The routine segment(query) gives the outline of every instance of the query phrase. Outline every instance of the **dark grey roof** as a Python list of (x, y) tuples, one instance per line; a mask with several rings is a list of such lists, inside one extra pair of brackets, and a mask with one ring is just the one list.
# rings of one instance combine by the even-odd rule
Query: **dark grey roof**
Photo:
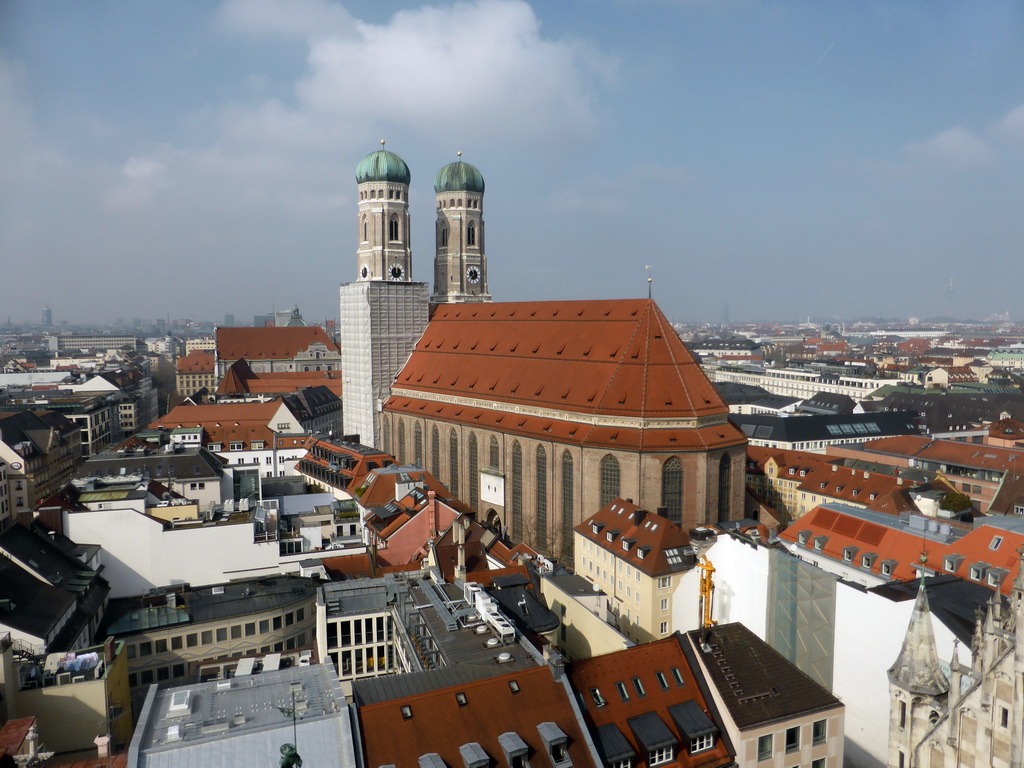
[[(994, 593), (991, 589), (980, 584), (968, 581), (953, 575), (928, 576), (925, 581), (931, 613), (940, 621), (964, 644), (969, 647), (974, 632), (976, 611), (980, 608), (984, 610)], [(887, 583), (868, 590), (893, 601), (912, 601), (916, 598), (920, 579), (909, 581)], [(1000, 596), (1005, 603), (1007, 598)]]
[(33, 455), (45, 455), (49, 450), (48, 446), (51, 428), (63, 439), (81, 428), (75, 422), (54, 411), (44, 411), (24, 410), (19, 412), (0, 413), (0, 440), (12, 448), (22, 443), (21, 449), (15, 449), (21, 456), (26, 457)]
[(690, 740), (703, 736), (718, 732), (718, 727), (699, 706), (694, 700), (690, 699), (680, 704), (675, 704), (668, 707), (669, 714), (685, 737)]
[(708, 673), (709, 681), (718, 691), (722, 701), (740, 730), (766, 725), (778, 721), (823, 711), (842, 706), (839, 700), (740, 623), (732, 623), (689, 632), (688, 636)]
[(493, 589), (487, 591), (498, 603), (503, 613), (523, 631), (529, 633), (541, 634), (552, 631), (558, 627), (560, 623), (558, 616), (548, 608), (534, 592), (521, 585), (500, 589)]
[(628, 718), (627, 722), (634, 735), (647, 751), (650, 751), (679, 744), (678, 739), (657, 713), (653, 712), (648, 712), (640, 715)]
[[(316, 595), (316, 585), (309, 579), (294, 575), (263, 577), (194, 588), (180, 586), (154, 590), (152, 595), (111, 600), (104, 618), (102, 632), (120, 635), (144, 632), (154, 627), (185, 623), (181, 620), (187, 617), (188, 623), (197, 624), (219, 621), (275, 610), (301, 602), (313, 603)], [(177, 593), (177, 608), (169, 608), (163, 593)]]
[(551, 582), (563, 591), (571, 595), (594, 595), (601, 594), (600, 589), (595, 589), (595, 585), (591, 582), (578, 575), (564, 571), (560, 571), (553, 574), (543, 577)]
[(800, 405), (799, 410), (811, 413), (830, 414), (848, 414), (853, 413), (856, 404), (854, 400), (847, 395), (835, 393), (820, 392)]
[(914, 420), (917, 413), (906, 411), (894, 412), (879, 412), (862, 414), (783, 416), (760, 414), (729, 414), (730, 421), (750, 438), (789, 443), (858, 438), (866, 441), (888, 436), (919, 434), (920, 430)]
[(637, 753), (615, 723), (608, 723), (596, 728), (596, 746), (605, 765), (617, 761), (635, 757)]
[(120, 476), (123, 468), (125, 474), (138, 474), (159, 479), (170, 476), (177, 480), (186, 480), (190, 478), (200, 478), (221, 477), (224, 473), (222, 461), (204, 447), (182, 448), (174, 453), (165, 453), (161, 450), (136, 449), (131, 452), (114, 450), (105, 451), (86, 460), (77, 470), (76, 477), (83, 478), (93, 476)]
[(96, 572), (68, 554), (45, 535), (20, 525), (13, 525), (0, 535), (0, 550), (53, 585), (78, 593), (84, 592), (96, 576)]
[(18, 565), (4, 557), (0, 557), (0, 624), (35, 637), (46, 638), (58, 620), (74, 605), (75, 595), (66, 590), (48, 585), (21, 569)]

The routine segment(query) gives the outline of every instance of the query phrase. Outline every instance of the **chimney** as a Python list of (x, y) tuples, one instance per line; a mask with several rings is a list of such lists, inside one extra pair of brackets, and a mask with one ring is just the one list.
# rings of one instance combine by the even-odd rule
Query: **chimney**
[(427, 504), (427, 508), (430, 519), (430, 532), (431, 538), (436, 538), (439, 528), (439, 514), (436, 501), (436, 493), (432, 490), (428, 490), (427, 495), (428, 500)]
[(113, 637), (108, 637), (105, 641), (103, 647), (103, 655), (105, 666), (109, 667), (114, 662), (114, 641)]
[(94, 743), (97, 747), (99, 759), (103, 760), (110, 756), (110, 735), (99, 735), (94, 739)]
[(633, 524), (639, 526), (647, 516), (647, 511), (643, 509), (636, 509), (633, 514)]
[(465, 532), (465, 528), (463, 524), (463, 518), (459, 518), (454, 525), (454, 533), (457, 544), (457, 565), (455, 573), (456, 578), (464, 581), (466, 576)]

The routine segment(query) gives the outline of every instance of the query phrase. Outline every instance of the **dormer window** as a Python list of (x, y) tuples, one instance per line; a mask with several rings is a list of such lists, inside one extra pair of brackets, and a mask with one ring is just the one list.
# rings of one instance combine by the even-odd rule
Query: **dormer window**
[(814, 540), (814, 548), (818, 551), (822, 551), (824, 546), (828, 542), (828, 537), (824, 536), (817, 536)]
[(621, 543), (623, 551), (629, 551), (633, 542), (629, 539), (623, 539)]
[(869, 496), (869, 500), (875, 500), (877, 497), (877, 493), (870, 493)]
[(798, 543), (802, 545), (806, 545), (811, 535), (811, 531), (807, 530), (803, 530), (798, 533)]
[(606, 535), (606, 539), (610, 542), (614, 540), (614, 536), (612, 532), (610, 530)]
[(825, 482), (821, 482), (820, 485), (820, 489), (824, 489), (827, 487), (827, 483)]

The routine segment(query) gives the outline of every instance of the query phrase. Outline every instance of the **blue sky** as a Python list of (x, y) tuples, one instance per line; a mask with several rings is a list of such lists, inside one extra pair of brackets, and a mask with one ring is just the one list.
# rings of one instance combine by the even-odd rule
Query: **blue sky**
[(299, 305), (308, 319), (337, 316), (337, 283), (355, 278), (355, 165), (382, 139), (411, 166), (414, 278), (430, 280), (433, 249), (433, 175), (459, 151), (484, 174), (490, 289), (496, 300), (627, 297), (646, 294), (646, 265), (653, 265), (655, 298), (671, 318), (719, 320), (726, 303), (733, 321), (876, 315), (984, 317), (1003, 310), (1022, 320), (1024, 216), (1024, 7), (1016, 2), (776, 2), (753, 0), (486, 0), (434, 4), (292, 0), (227, 0), (221, 3), (89, 0), (0, 0), (0, 313), (33, 322), (46, 302), (58, 321), (165, 316), (215, 319)]

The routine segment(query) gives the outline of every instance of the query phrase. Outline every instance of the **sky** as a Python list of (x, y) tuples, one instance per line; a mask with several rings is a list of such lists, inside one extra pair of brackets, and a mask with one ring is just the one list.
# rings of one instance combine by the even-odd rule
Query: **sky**
[(413, 279), (432, 277), (435, 173), (459, 152), (484, 175), (489, 289), (497, 301), (644, 297), (649, 269), (655, 299), (671, 319), (753, 321), (876, 316), (986, 318), (1001, 311), (1024, 320), (1024, 6), (1015, 0), (794, 1), (754, 0), (485, 0), (414, 2), (307, 0), (225, 0), (219, 3), (146, 0), (0, 0), (0, 316), (33, 323), (48, 304), (57, 323), (162, 317), (220, 320), (298, 306), (309, 321), (337, 317), (339, 283), (356, 279), (356, 164), (382, 140), (411, 167)]

